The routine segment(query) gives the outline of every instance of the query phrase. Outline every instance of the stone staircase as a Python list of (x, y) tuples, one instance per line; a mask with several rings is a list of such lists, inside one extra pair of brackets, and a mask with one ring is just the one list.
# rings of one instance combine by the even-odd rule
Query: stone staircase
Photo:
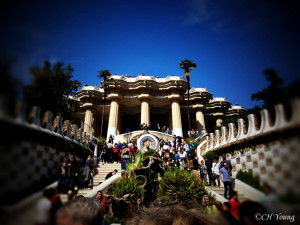
[[(93, 187), (96, 187), (105, 180), (106, 175), (110, 172), (111, 172), (115, 169), (117, 169), (119, 175), (121, 172), (121, 164), (119, 163), (108, 163), (102, 164), (100, 161), (95, 169), (95, 171), (96, 175), (94, 176), (93, 183)], [(92, 189), (84, 188), (80, 188), (77, 195), (84, 195), (88, 193)], [(66, 194), (61, 194), (60, 196), (63, 203), (67, 201), (68, 197), (68, 195)], [(76, 190), (76, 187), (75, 188)]]
[[(249, 200), (254, 201), (258, 201), (260, 200), (260, 196), (252, 192), (251, 192), (245, 188), (240, 185), (236, 183), (235, 184), (233, 188), (234, 188), (234, 190), (238, 192), (238, 199), (241, 203), (242, 202)], [(222, 181), (221, 183), (221, 187), (208, 186), (206, 187), (210, 190), (212, 190), (223, 197), (224, 195), (224, 187)], [(229, 190), (227, 196), (229, 199)]]

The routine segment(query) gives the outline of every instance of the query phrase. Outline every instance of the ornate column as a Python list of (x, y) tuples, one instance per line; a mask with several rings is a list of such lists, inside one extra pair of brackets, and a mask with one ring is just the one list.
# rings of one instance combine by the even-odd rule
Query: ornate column
[(92, 125), (93, 127), (93, 112), (92, 114), (91, 109), (87, 109), (85, 113), (84, 128), (84, 132), (91, 133), (93, 132)]
[(119, 109), (119, 104), (117, 99), (112, 99), (111, 101), (110, 108), (109, 121), (108, 125), (107, 138), (108, 140), (110, 135), (116, 136), (117, 134), (118, 119)]
[(122, 130), (122, 121), (121, 110), (119, 106), (118, 120), (117, 129), (117, 135), (121, 134)]
[(172, 110), (170, 110), (168, 114), (168, 124), (167, 128), (168, 126), (170, 130), (173, 130), (173, 126), (172, 123), (173, 125), (172, 118)]
[(146, 124), (149, 126), (150, 122), (150, 113), (149, 100), (147, 99), (142, 99), (141, 106), (141, 124), (145, 123)]
[(203, 113), (201, 109), (197, 109), (196, 114), (196, 122), (197, 128), (200, 134), (203, 129), (205, 130), (206, 129), (205, 126), (205, 122)]
[(172, 112), (172, 120), (173, 130), (176, 136), (183, 136), (182, 125), (181, 119), (181, 115), (179, 101), (177, 100), (172, 100), (171, 106)]

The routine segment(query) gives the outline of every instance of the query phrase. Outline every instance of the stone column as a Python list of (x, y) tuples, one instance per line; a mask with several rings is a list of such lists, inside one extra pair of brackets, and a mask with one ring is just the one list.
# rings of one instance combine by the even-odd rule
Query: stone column
[(146, 124), (149, 126), (150, 122), (150, 113), (149, 100), (145, 99), (142, 99), (141, 108), (141, 124), (145, 123)]
[(107, 138), (108, 140), (110, 135), (116, 136), (117, 134), (118, 119), (119, 109), (119, 104), (117, 99), (113, 99), (111, 102), (110, 107), (109, 121), (108, 125)]
[(117, 131), (117, 135), (121, 134), (122, 128), (122, 120), (121, 111), (120, 113), (121, 109), (119, 107), (118, 120)]
[(85, 113), (84, 128), (84, 132), (92, 133), (93, 119), (93, 114), (90, 109), (87, 109)]
[(182, 125), (181, 118), (180, 106), (178, 100), (172, 100), (171, 106), (172, 112), (172, 120), (173, 130), (176, 136), (181, 136), (183, 137)]
[(172, 118), (172, 110), (170, 110), (168, 116), (168, 124), (167, 128), (168, 126), (170, 130), (173, 130), (173, 126), (172, 123), (173, 125)]
[(197, 108), (196, 115), (196, 120), (197, 128), (199, 132), (199, 135), (204, 128), (204, 130), (206, 129), (205, 126), (205, 122), (203, 113), (200, 109), (198, 110)]

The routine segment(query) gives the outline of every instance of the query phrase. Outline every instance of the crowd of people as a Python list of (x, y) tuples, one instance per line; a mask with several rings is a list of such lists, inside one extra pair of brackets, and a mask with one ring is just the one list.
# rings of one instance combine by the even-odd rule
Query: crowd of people
[(90, 154), (85, 161), (83, 159), (82, 161), (78, 160), (73, 156), (70, 156), (67, 162), (62, 162), (57, 172), (58, 185), (57, 189), (59, 193), (67, 193), (69, 190), (74, 191), (75, 186), (78, 186), (91, 189), (93, 186), (93, 178), (95, 174), (95, 173), (94, 169), (95, 165), (92, 154), (91, 156)]
[[(270, 224), (279, 224), (278, 218), (274, 217), (267, 220), (256, 216), (261, 215), (274, 214), (278, 213), (278, 208), (273, 208), (279, 204), (271, 197), (269, 186), (265, 183), (265, 195), (261, 198), (261, 202), (250, 201), (246, 201), (242, 203), (238, 200), (238, 193), (232, 190), (228, 201), (224, 202), (216, 201), (214, 203), (209, 195), (203, 195), (200, 207), (192, 207), (192, 209), (188, 209), (182, 206), (176, 206), (170, 207), (164, 206), (162, 202), (156, 201), (147, 210), (143, 204), (142, 198), (138, 197), (135, 201), (132, 201), (126, 209), (128, 214), (125, 218), (122, 223), (128, 225), (138, 225), (142, 224), (147, 225), (174, 224), (190, 225), (205, 224), (226, 224), (235, 225)], [(94, 198), (85, 197), (81, 195), (78, 197), (76, 192), (72, 192), (69, 196), (68, 200), (64, 205), (53, 188), (45, 189), (43, 197), (38, 202), (36, 206), (37, 210), (35, 225), (74, 225), (78, 224), (87, 225), (106, 225), (107, 217), (113, 215), (112, 205), (112, 201), (105, 197), (103, 191), (98, 191)], [(271, 198), (272, 207), (266, 206), (266, 201), (269, 205)], [(294, 220), (294, 217), (289, 217), (290, 221)]]
[[(275, 212), (277, 202), (272, 194), (270, 186), (265, 185), (265, 194), (262, 200), (263, 204), (256, 202), (245, 202), (241, 204), (238, 199), (238, 192), (234, 191), (231, 181), (231, 174), (232, 166), (229, 160), (224, 157), (220, 163), (217, 157), (212, 160), (208, 159), (199, 160), (197, 154), (196, 147), (192, 141), (188, 142), (181, 137), (174, 135), (172, 140), (168, 140), (160, 139), (157, 154), (165, 163), (172, 167), (176, 167), (187, 170), (199, 177), (203, 180), (207, 186), (220, 186), (223, 181), (224, 191), (224, 197), (229, 201), (222, 203), (217, 201), (213, 204), (209, 196), (204, 196), (202, 200), (202, 204), (208, 217), (204, 217), (209, 221), (213, 218), (223, 219), (224, 223), (233, 224), (254, 224), (258, 222), (269, 222), (254, 220), (254, 212)], [(77, 196), (74, 186), (78, 185), (80, 179), (84, 187), (88, 187), (88, 184), (93, 182), (94, 161), (91, 155), (83, 162), (77, 161), (73, 155), (66, 162), (62, 162), (61, 166), (58, 171), (59, 175), (58, 186), (58, 191), (65, 193), (69, 190), (73, 190), (69, 196), (69, 202), (63, 206), (59, 203), (60, 201), (53, 192), (45, 192), (43, 200), (39, 203), (40, 211), (49, 209), (52, 216), (50, 220), (53, 225), (56, 220), (58, 225), (63, 224), (63, 217), (68, 210), (73, 210), (74, 206), (71, 204), (89, 204), (90, 210), (93, 206), (98, 213), (92, 211), (84, 216), (92, 216), (96, 218), (90, 220), (98, 223), (83, 223), (83, 221), (88, 221), (86, 217), (81, 220), (82, 224), (105, 224), (106, 216), (110, 213), (107, 206), (107, 199), (100, 190), (97, 194), (96, 198), (91, 200), (82, 196)], [(138, 153), (138, 147), (131, 143), (114, 143), (112, 135), (108, 142), (104, 142), (98, 154), (99, 160), (103, 163), (110, 163), (114, 162), (121, 163), (121, 167), (124, 171), (127, 165)], [(139, 199), (133, 208), (138, 208), (139, 213), (135, 215), (136, 221), (147, 216), (140, 207), (142, 199)], [(115, 170), (107, 175), (105, 179), (109, 179), (119, 171)], [(46, 218), (45, 214), (40, 213), (39, 224)], [(74, 215), (69, 215), (71, 220), (78, 222)], [(141, 224), (129, 219), (128, 224)], [(161, 204), (157, 208), (165, 208), (162, 210), (170, 210)], [(194, 223), (197, 224), (207, 224), (205, 223)], [(181, 212), (184, 216), (186, 212)], [(142, 224), (151, 224), (146, 222)], [(150, 223), (153, 224), (161, 224), (159, 223)], [(250, 207), (251, 211), (247, 211)], [(99, 223), (101, 217), (102, 222)], [(53, 220), (54, 215), (57, 215)], [(57, 213), (52, 213), (58, 211)]]

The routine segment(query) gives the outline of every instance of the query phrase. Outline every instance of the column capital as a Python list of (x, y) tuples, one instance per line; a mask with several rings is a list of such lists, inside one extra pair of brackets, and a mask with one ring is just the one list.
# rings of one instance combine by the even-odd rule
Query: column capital
[(206, 107), (202, 104), (195, 104), (197, 105), (192, 105), (191, 108), (197, 110), (197, 111), (201, 111), (205, 110)]
[(95, 105), (94, 105), (91, 103), (84, 103), (81, 107), (86, 110), (94, 110), (95, 109)]
[(177, 94), (172, 94), (168, 96), (169, 101), (174, 102), (178, 102), (183, 100), (183, 97)]
[(150, 102), (151, 100), (151, 96), (148, 94), (141, 94), (137, 96), (139, 101), (145, 101)]
[(116, 93), (112, 93), (108, 95), (107, 98), (108, 100), (113, 101), (118, 101), (116, 100), (120, 101), (123, 97)]
[(112, 98), (108, 99), (111, 103), (112, 102), (114, 101), (118, 103), (121, 101), (121, 98)]

